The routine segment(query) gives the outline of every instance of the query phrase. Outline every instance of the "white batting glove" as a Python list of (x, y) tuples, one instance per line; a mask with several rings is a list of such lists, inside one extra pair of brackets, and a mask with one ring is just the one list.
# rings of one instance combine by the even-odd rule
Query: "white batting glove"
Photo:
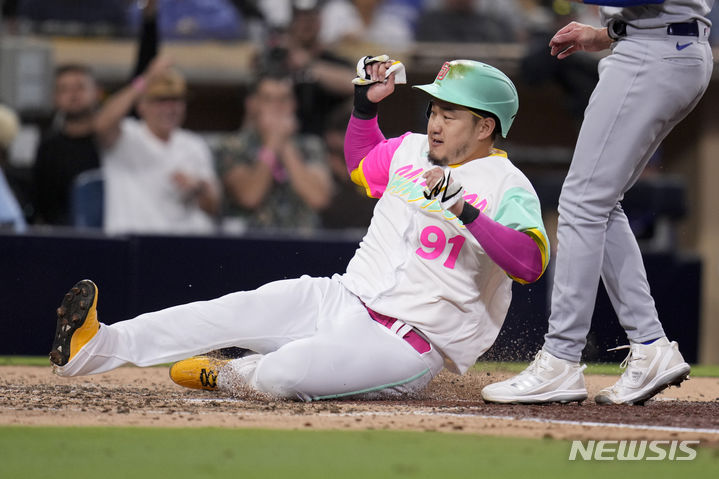
[(438, 199), (441, 207), (445, 210), (449, 210), (454, 205), (463, 198), (463, 194), (464, 190), (459, 181), (451, 177), (451, 168), (447, 168), (443, 170), (443, 175), (436, 180), (430, 185), (431, 178), (428, 178), (427, 186), (424, 189), (424, 196), (427, 200)]
[[(356, 85), (369, 85), (375, 83), (366, 71), (365, 67), (371, 64), (381, 62), (385, 62), (390, 60), (389, 56), (385, 54), (373, 57), (365, 56), (359, 59), (356, 69), (357, 77), (351, 81)], [(395, 60), (385, 73), (385, 80), (393, 73), (395, 73), (395, 84), (406, 84), (406, 71), (404, 65), (399, 61)]]

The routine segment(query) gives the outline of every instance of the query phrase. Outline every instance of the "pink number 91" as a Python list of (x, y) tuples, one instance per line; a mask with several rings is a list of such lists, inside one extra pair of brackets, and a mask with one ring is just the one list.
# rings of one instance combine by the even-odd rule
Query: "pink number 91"
[(421, 246), (415, 251), (419, 256), (428, 260), (433, 260), (442, 255), (448, 243), (452, 245), (448, 256), (443, 266), (450, 269), (454, 269), (459, 253), (466, 239), (461, 235), (454, 236), (448, 240), (443, 230), (436, 226), (428, 226), (421, 231), (420, 238)]

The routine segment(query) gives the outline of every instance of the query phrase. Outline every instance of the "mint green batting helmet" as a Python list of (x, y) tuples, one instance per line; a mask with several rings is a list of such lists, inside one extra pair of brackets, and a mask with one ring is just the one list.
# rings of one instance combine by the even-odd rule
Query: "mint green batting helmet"
[(481, 62), (469, 60), (455, 60), (450, 62), (445, 62), (433, 83), (425, 85), (417, 85), (413, 87), (424, 91), (435, 98), (472, 109), (491, 113), (499, 119), (502, 137), (506, 137), (509, 130), (518, 111), (519, 102), (516, 88), (510, 79), (497, 68)]

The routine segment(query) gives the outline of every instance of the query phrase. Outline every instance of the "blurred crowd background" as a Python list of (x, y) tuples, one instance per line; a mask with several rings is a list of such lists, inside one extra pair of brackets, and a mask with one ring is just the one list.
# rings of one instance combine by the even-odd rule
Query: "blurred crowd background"
[[(556, 0), (4, 0), (0, 28), (0, 228), (9, 231), (94, 228), (110, 234), (143, 233), (180, 234), (241, 234), (248, 231), (279, 230), (303, 233), (326, 229), (362, 232), (369, 223), (374, 203), (349, 181), (343, 157), (344, 130), (351, 111), (352, 83), (359, 55), (387, 53), (407, 63), (410, 83), (430, 82), (443, 61), (461, 57), (483, 60), (504, 69), (520, 85), (520, 130), (505, 145), (514, 161), (523, 165), (552, 209), (588, 98), (596, 82), (598, 55), (578, 54), (561, 63), (549, 56), (547, 43), (556, 30), (572, 20), (599, 26), (598, 8)], [(424, 129), (422, 99), (403, 89), (380, 109), (381, 124), (387, 136)], [(632, 216), (637, 235), (657, 247), (673, 245), (671, 233), (662, 228), (661, 215), (639, 209)], [(662, 149), (647, 172), (662, 172)], [(550, 130), (535, 127), (537, 121), (554, 123)]]

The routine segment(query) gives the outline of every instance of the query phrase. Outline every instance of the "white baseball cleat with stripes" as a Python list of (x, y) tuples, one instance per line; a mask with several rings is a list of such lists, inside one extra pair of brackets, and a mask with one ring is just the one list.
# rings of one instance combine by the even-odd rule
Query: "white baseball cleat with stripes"
[(504, 381), (488, 385), (482, 390), (481, 395), (485, 402), (500, 403), (522, 403), (526, 404), (559, 402), (563, 403), (584, 401), (588, 395), (584, 380), (583, 371), (586, 366), (556, 357), (544, 350), (540, 350), (533, 361), (526, 369), (516, 376)]
[(597, 404), (641, 404), (671, 385), (678, 385), (688, 377), (691, 368), (684, 360), (675, 341), (669, 342), (665, 336), (648, 345), (635, 343), (614, 349), (630, 348), (630, 352), (626, 359), (622, 362), (621, 367), (626, 369), (618, 381), (613, 385), (600, 391), (595, 398)]

